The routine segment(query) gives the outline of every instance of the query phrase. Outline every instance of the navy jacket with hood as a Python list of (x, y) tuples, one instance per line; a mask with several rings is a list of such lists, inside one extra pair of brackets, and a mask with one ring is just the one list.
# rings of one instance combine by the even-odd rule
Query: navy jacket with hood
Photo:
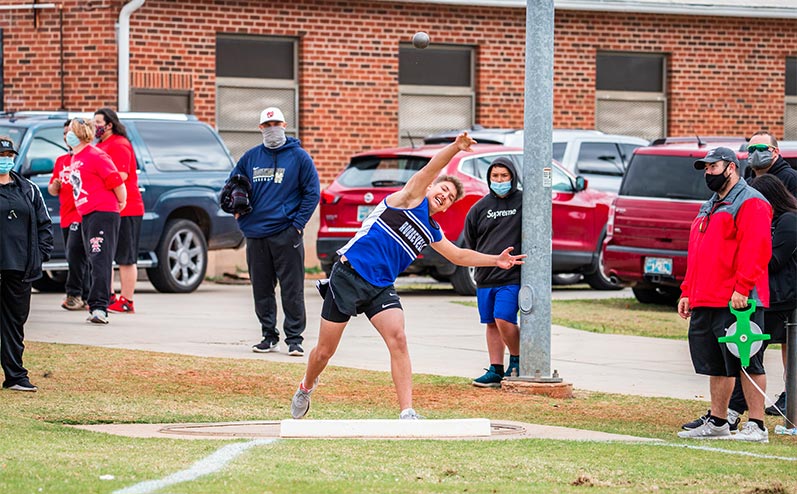
[[(522, 210), (522, 192), (518, 190), (517, 170), (511, 159), (501, 156), (493, 161), (487, 171), (487, 184), (490, 185), (490, 172), (494, 166), (499, 165), (509, 170), (512, 176), (510, 193), (503, 197), (498, 197), (490, 188), (489, 193), (472, 206), (466, 217), (464, 233), (464, 246), (485, 254), (499, 254), (508, 247), (514, 247), (512, 253), (516, 255), (521, 252)], [(507, 270), (496, 267), (476, 267), (475, 279), (479, 288), (487, 288), (520, 283), (521, 274), (519, 265)]]
[(299, 139), (287, 137), (284, 145), (275, 149), (269, 149), (261, 144), (247, 151), (241, 158), (229, 177), (240, 174), (248, 178), (252, 188), (249, 200), (253, 212), (237, 218), (239, 227), (247, 238), (263, 238), (272, 236), (291, 227), (303, 230), (319, 202), (320, 196), (320, 186), (317, 171), (311, 157), (300, 145)]

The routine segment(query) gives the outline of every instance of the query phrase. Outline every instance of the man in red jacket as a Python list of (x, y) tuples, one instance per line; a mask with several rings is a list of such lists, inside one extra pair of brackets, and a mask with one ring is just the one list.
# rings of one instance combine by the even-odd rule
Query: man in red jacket
[(736, 319), (729, 309), (729, 303), (736, 311), (747, 307), (749, 298), (756, 300), (756, 309), (749, 319), (763, 328), (763, 309), (769, 305), (768, 264), (771, 254), (771, 232), (772, 208), (759, 192), (751, 188), (740, 178), (738, 158), (733, 150), (721, 147), (708, 152), (705, 158), (694, 163), (695, 168), (705, 170), (706, 185), (715, 193), (701, 208), (691, 226), (688, 249), (687, 268), (677, 312), (684, 319), (691, 317), (688, 335), (691, 357), (696, 373), (710, 376), (711, 408), (701, 426), (677, 433), (682, 438), (728, 438), (768, 443), (768, 432), (764, 425), (764, 396), (754, 387), (753, 382), (762, 390), (767, 386), (761, 351), (751, 357), (746, 376), (742, 378), (743, 391), (749, 407), (749, 421), (732, 437), (727, 419), (727, 410), (735, 378), (741, 371), (741, 361), (717, 340)]

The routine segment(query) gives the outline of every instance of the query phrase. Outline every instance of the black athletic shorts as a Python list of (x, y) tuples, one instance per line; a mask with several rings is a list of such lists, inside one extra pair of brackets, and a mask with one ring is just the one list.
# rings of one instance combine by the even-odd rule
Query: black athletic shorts
[(139, 245), (140, 230), (143, 216), (122, 216), (120, 224), (117, 247), (114, 259), (117, 265), (132, 265), (137, 264)]
[(346, 322), (353, 316), (364, 312), (369, 319), (375, 315), (387, 309), (402, 308), (399, 297), (394, 286), (378, 287), (371, 284), (361, 277), (348, 263), (336, 262), (333, 266), (328, 285), (325, 295), (321, 315), (326, 320), (337, 323)]
[[(719, 376), (734, 377), (739, 375), (741, 370), (741, 361), (729, 351), (726, 344), (717, 342), (719, 337), (725, 336), (725, 329), (737, 320), (728, 308), (704, 308), (693, 308), (688, 333), (689, 347), (694, 368), (696, 373), (712, 376)], [(763, 363), (763, 349), (750, 358), (750, 364), (747, 368), (748, 374), (765, 374)], [(764, 317), (764, 310), (758, 308), (749, 319), (763, 329)]]
[(764, 332), (771, 335), (771, 339), (765, 342), (767, 344), (786, 343), (787, 337), (787, 326), (786, 326), (792, 310), (779, 311), (775, 310), (766, 310), (764, 314), (764, 319), (765, 325), (763, 329)]

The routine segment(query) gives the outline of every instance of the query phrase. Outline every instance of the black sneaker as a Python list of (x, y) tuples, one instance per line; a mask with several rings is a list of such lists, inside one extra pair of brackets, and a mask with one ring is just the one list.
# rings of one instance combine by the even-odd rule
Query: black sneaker
[(39, 389), (34, 385), (27, 379), (15, 384), (9, 386), (3, 385), (3, 388), (15, 391), (31, 392), (35, 392)]
[(296, 356), (300, 357), (304, 355), (304, 351), (301, 345), (297, 344), (290, 344), (289, 347), (288, 355), (291, 356)]
[(782, 414), (786, 415), (786, 393), (784, 390), (779, 396), (776, 401), (774, 405), (767, 407), (765, 410), (766, 415), (776, 416), (780, 416), (782, 411)]
[(706, 413), (706, 414), (690, 422), (683, 424), (682, 427), (683, 430), (692, 430), (702, 426), (703, 424), (707, 422), (710, 415), (710, 408)]
[[(734, 433), (737, 432), (741, 419), (741, 414), (732, 409), (728, 409), (727, 414), (727, 419), (730, 432)], [(706, 414), (692, 421), (682, 425), (682, 430), (692, 430), (700, 427), (708, 421), (710, 414), (710, 410), (707, 410)]]
[(279, 345), (277, 341), (271, 341), (264, 339), (259, 343), (252, 347), (252, 351), (256, 353), (264, 353), (279, 352)]

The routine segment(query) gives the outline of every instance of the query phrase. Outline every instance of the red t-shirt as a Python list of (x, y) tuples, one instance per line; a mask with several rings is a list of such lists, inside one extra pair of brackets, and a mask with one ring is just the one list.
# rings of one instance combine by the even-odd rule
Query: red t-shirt
[(103, 151), (90, 144), (72, 157), (72, 162), (70, 179), (73, 189), (73, 195), (76, 207), (81, 216), (85, 216), (90, 213), (98, 211), (105, 212), (119, 212), (118, 201), (113, 189), (124, 183), (110, 157)]
[(112, 134), (111, 137), (97, 143), (96, 146), (100, 149), (104, 151), (110, 156), (118, 171), (127, 174), (127, 178), (124, 182), (127, 193), (127, 201), (125, 209), (121, 212), (121, 216), (143, 216), (144, 212), (144, 206), (142, 197), (138, 187), (137, 167), (135, 155), (131, 144), (127, 138), (117, 134)]
[(72, 156), (69, 154), (65, 154), (56, 158), (52, 176), (49, 183), (52, 183), (56, 179), (61, 180), (61, 186), (59, 191), (60, 215), (60, 227), (65, 228), (76, 222), (80, 223), (82, 219), (76, 208), (73, 193), (73, 188), (70, 180), (71, 172), (71, 164)]

